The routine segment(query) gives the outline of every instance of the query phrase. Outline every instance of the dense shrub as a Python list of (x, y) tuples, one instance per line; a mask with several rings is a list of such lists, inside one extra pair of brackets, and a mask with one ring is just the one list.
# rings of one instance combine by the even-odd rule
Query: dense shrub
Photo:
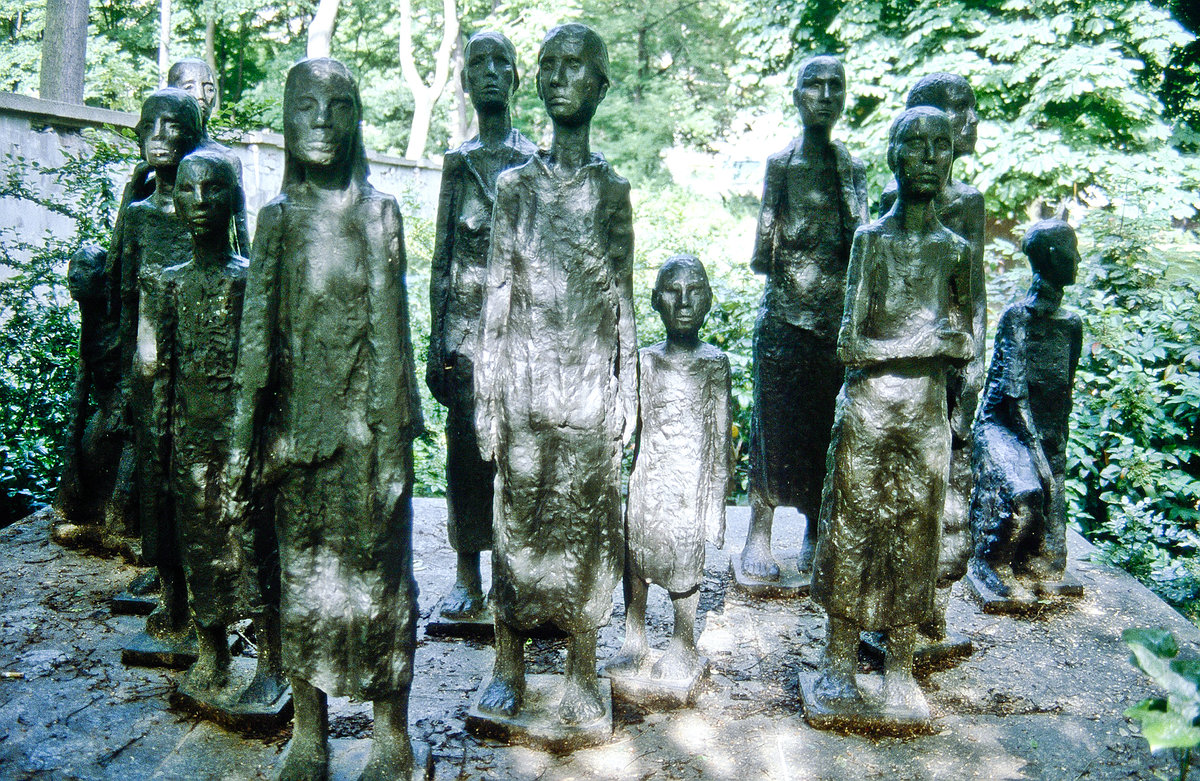
[[(74, 221), (75, 232), (61, 235), (24, 236), (11, 229), (0, 229), (0, 392), (0, 526), (26, 513), (37, 502), (49, 502), (62, 467), (61, 453), (69, 422), (69, 402), (76, 375), (78, 332), (77, 310), (66, 291), (64, 274), (69, 256), (82, 244), (93, 242), (108, 245), (117, 195), (108, 174), (112, 166), (123, 166), (128, 159), (123, 149), (93, 136), (94, 152), (68, 156), (61, 166), (48, 166), (10, 152), (5, 157), (0, 178), (0, 196), (14, 199), (22, 208), (39, 207)], [(37, 178), (61, 188), (62, 196), (49, 198), (35, 182)]]

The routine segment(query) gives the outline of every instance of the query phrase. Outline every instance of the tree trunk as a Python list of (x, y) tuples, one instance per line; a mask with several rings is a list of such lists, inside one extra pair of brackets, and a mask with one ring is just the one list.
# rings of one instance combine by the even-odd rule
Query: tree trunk
[(400, 47), (401, 73), (414, 98), (414, 112), (405, 156), (410, 159), (419, 159), (424, 156), (433, 109), (445, 88), (449, 75), (451, 54), (460, 35), (455, 0), (443, 0), (443, 33), (440, 45), (434, 57), (434, 72), (431, 83), (427, 85), (416, 68), (412, 35), (412, 0), (400, 0)]
[(83, 104), (89, 0), (47, 0), (45, 30), (43, 37), (39, 90), (40, 98), (75, 104)]
[(215, 54), (215, 38), (216, 14), (215, 9), (210, 8), (206, 19), (204, 59), (208, 64), (215, 78), (216, 95), (213, 107), (214, 112), (221, 106), (221, 82), (220, 73), (217, 69)]
[(308, 58), (323, 57), (330, 57), (332, 37), (339, 5), (339, 0), (320, 0), (308, 31), (307, 54)]
[(158, 51), (158, 63), (160, 75), (160, 88), (166, 86), (169, 69), (171, 64), (169, 51), (171, 35), (171, 0), (160, 0), (160, 25)]
[(449, 147), (453, 149), (458, 147), (475, 133), (474, 121), (475, 117), (463, 88), (463, 74), (465, 67), (465, 50), (464, 37), (460, 33), (455, 47), (452, 60), (453, 67), (450, 79), (453, 86), (453, 92), (455, 115), (455, 124), (451, 132)]

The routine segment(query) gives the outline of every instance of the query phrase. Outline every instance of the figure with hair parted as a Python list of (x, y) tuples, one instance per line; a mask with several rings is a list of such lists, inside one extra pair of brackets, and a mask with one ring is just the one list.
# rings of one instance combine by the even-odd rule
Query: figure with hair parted
[[(712, 292), (704, 266), (694, 255), (675, 255), (660, 267), (651, 302), (663, 321), (667, 340), (639, 350), (639, 424), (626, 513), (625, 639), (619, 654), (605, 665), (615, 696), (642, 706), (682, 707), (692, 704), (708, 668), (708, 660), (696, 653), (695, 624), (704, 572), (706, 538), (718, 547), (723, 546), (726, 498), (732, 466), (731, 411), (731, 376), (728, 358), (721, 350), (700, 340), (699, 333), (712, 302)], [(645, 620), (648, 586), (653, 583), (667, 590), (674, 610), (673, 634), (666, 651), (652, 654), (646, 641)]]
[(1007, 307), (1000, 316), (984, 399), (976, 425), (974, 457), (975, 487), (971, 504), (971, 524), (975, 548), (967, 581), (981, 598), (986, 612), (1017, 612), (1036, 608), (1045, 598), (1082, 596), (1082, 585), (1067, 572), (1065, 476), (1066, 449), (1076, 367), (1081, 354), (1082, 328), (1080, 316), (1061, 307), (1064, 288), (1075, 282), (1079, 257), (1075, 232), (1064, 220), (1051, 218), (1032, 225), (1021, 244), (1033, 270), (1033, 282), (1027, 297)]
[[(754, 399), (751, 425), (749, 494), (751, 518), (743, 551), (731, 560), (735, 586), (759, 596), (798, 595), (808, 587), (817, 537), (821, 495), (826, 470), (825, 455), (844, 369), (836, 353), (837, 328), (841, 322), (846, 270), (855, 228), (867, 222), (866, 167), (830, 135), (844, 108), (847, 78), (841, 62), (832, 56), (816, 56), (802, 63), (792, 97), (804, 128), (800, 137), (769, 159), (751, 269), (767, 278), (755, 325), (753, 351)], [(793, 505), (805, 516), (806, 530), (798, 559), (778, 564), (770, 547), (776, 507)]]
[(172, 503), (167, 495), (168, 451), (167, 410), (153, 394), (154, 382), (163, 368), (157, 352), (163, 293), (163, 270), (190, 260), (193, 244), (186, 225), (177, 215), (174, 202), (174, 186), (180, 161), (198, 146), (202, 138), (201, 112), (196, 100), (181, 90), (166, 88), (153, 92), (143, 104), (137, 130), (143, 158), (154, 170), (154, 192), (144, 200), (128, 205), (119, 223), (119, 233), (108, 256), (107, 279), (120, 281), (112, 291), (109, 311), (118, 313), (117, 356), (123, 368), (124, 417), (133, 468), (133, 485), (144, 563), (157, 568), (161, 602), (147, 618), (145, 632), (133, 636), (121, 652), (125, 664), (186, 667), (195, 661), (196, 647), (187, 610), (186, 591)]
[[(589, 144), (590, 122), (608, 87), (608, 55), (602, 39), (586, 25), (565, 24), (548, 31), (539, 50), (537, 88), (554, 128), (552, 147), (499, 176), (476, 372), (477, 434), (483, 458), (497, 462), (492, 601), (496, 636), (496, 665), (467, 721), (472, 730), (567, 749), (611, 738), (611, 703), (597, 678), (595, 657), (598, 629), (611, 615), (613, 590), (622, 570), (624, 539), (620, 502), (621, 455), (636, 426), (637, 350), (632, 297), (633, 238), (630, 187)], [(564, 680), (535, 678), (527, 689), (523, 652), (524, 634), (549, 621), (569, 634)]]
[(329, 766), (327, 695), (373, 701), (374, 736), (363, 780), (426, 777), (429, 754), (410, 743), (407, 718), (417, 619), (417, 588), (412, 572), (412, 440), (423, 429), (409, 329), (402, 219), (395, 199), (372, 188), (362, 136), (362, 105), (355, 79), (336, 59), (302, 59), (289, 70), (283, 95), (285, 160), (281, 193), (260, 212), (247, 284), (236, 376), (237, 397), (230, 460), (228, 512), (238, 518), (264, 494), (273, 500), (280, 551), (282, 662), (291, 682), (295, 715), (293, 738), (278, 776), (285, 781), (327, 777)]
[[(951, 367), (948, 376), (948, 407), (952, 439), (950, 476), (946, 495), (934, 618), (920, 627), (917, 652), (918, 666), (971, 653), (971, 640), (956, 632), (947, 633), (946, 613), (952, 585), (964, 576), (972, 551), (969, 516), (972, 484), (973, 423), (984, 379), (987, 319), (987, 301), (984, 259), (986, 208), (982, 194), (970, 184), (954, 177), (953, 167), (951, 176), (935, 200), (938, 217), (944, 226), (967, 241), (971, 248), (973, 358), (965, 367)], [(945, 111), (951, 123), (955, 160), (974, 155), (979, 121), (973, 89), (963, 77), (939, 71), (920, 78), (907, 95), (907, 107), (928, 106)], [(894, 180), (881, 195), (881, 213), (891, 208), (897, 193)]]
[[(949, 175), (954, 146), (949, 120), (940, 110), (920, 106), (902, 112), (889, 132), (888, 162), (900, 185), (896, 203), (886, 215), (856, 232), (847, 277), (845, 310), (837, 350), (846, 370), (833, 429), (812, 587), (812, 598), (827, 611), (827, 628), (823, 664), (815, 676), (802, 675), (801, 686), (806, 719), (815, 727), (903, 733), (929, 730), (929, 707), (912, 673), (917, 625), (932, 618), (943, 507), (949, 468), (950, 438), (946, 391), (947, 366), (965, 364), (972, 357), (970, 249), (967, 242), (939, 224), (933, 201)], [(862, 691), (856, 678), (859, 636), (862, 631), (885, 631), (889, 634), (881, 693)]]
[(430, 284), (431, 329), (425, 381), (436, 400), (447, 407), (447, 505), (449, 541), (457, 556), (455, 585), (436, 607), (426, 633), (459, 634), (494, 630), (480, 574), (480, 553), (492, 548), (492, 531), (494, 464), (481, 458), (475, 430), (474, 368), (478, 355), (479, 319), (483, 303), (497, 177), (504, 171), (526, 163), (538, 148), (512, 127), (509, 106), (519, 84), (516, 52), (511, 42), (499, 32), (485, 31), (474, 34), (466, 44), (462, 84), (476, 110), (480, 132), (444, 157)]

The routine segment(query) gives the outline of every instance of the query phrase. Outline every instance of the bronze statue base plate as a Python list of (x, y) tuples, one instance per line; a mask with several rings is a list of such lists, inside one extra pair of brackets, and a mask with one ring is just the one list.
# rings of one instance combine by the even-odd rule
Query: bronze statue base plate
[(813, 687), (820, 675), (817, 671), (804, 671), (798, 676), (804, 718), (811, 727), (818, 729), (878, 736), (905, 736), (935, 733), (928, 709), (906, 711), (886, 708), (882, 701), (882, 675), (857, 675), (856, 680), (864, 701), (855, 708), (833, 709), (818, 701), (813, 695)]
[[(943, 639), (936, 641), (919, 634), (914, 652), (914, 672), (919, 675), (928, 672), (953, 666), (970, 655), (974, 651), (972, 641), (963, 634), (948, 631)], [(880, 632), (863, 632), (860, 647), (860, 653), (882, 666), (886, 652), (886, 641)]]
[(971, 593), (976, 596), (985, 614), (1020, 614), (1035, 613), (1083, 597), (1084, 589), (1078, 578), (1068, 569), (1059, 581), (1035, 581), (1019, 578), (1021, 587), (1019, 592), (1004, 596), (992, 590), (969, 568), (965, 580)]
[(526, 676), (526, 686), (523, 704), (519, 712), (511, 717), (485, 713), (479, 710), (478, 702), (490, 680), (486, 676), (476, 693), (466, 718), (466, 726), (469, 732), (478, 736), (559, 753), (563, 753), (606, 743), (612, 738), (613, 727), (612, 704), (612, 690), (609, 680), (599, 680), (601, 698), (605, 707), (605, 714), (587, 724), (569, 725), (562, 722), (558, 714), (564, 680), (562, 675), (540, 674)]
[(278, 698), (271, 703), (253, 702), (239, 702), (238, 698), (252, 680), (257, 668), (257, 660), (245, 657), (235, 657), (231, 664), (229, 683), (219, 691), (194, 690), (189, 687), (185, 677), (170, 697), (171, 705), (181, 710), (191, 712), (229, 729), (258, 732), (274, 732), (283, 726), (291, 719), (293, 710), (290, 687), (285, 686)]
[(194, 664), (198, 656), (198, 644), (194, 631), (190, 631), (180, 639), (169, 642), (151, 636), (142, 630), (131, 637), (121, 651), (121, 662), (127, 666), (164, 667), (175, 669), (185, 669)]
[(746, 575), (742, 569), (740, 552), (731, 556), (730, 563), (730, 571), (733, 577), (732, 584), (734, 590), (748, 596), (760, 598), (791, 598), (805, 596), (810, 592), (811, 572), (800, 572), (797, 567), (798, 556), (776, 556), (780, 569), (780, 578), (776, 581), (765, 581)]
[[(369, 740), (339, 740), (330, 740), (329, 781), (349, 781), (359, 779), (369, 760)], [(408, 779), (402, 779), (396, 775), (396, 781), (431, 781), (434, 776), (434, 762), (431, 748), (426, 742), (410, 740), (414, 760), (413, 769)], [(289, 740), (286, 748), (280, 754), (271, 777), (278, 778), (279, 771), (283, 766), (294, 744)], [(350, 750), (340, 748), (341, 744), (350, 744)]]
[(693, 707), (705, 680), (709, 677), (710, 666), (708, 657), (702, 656), (698, 667), (693, 675), (685, 680), (654, 679), (650, 675), (650, 670), (662, 655), (661, 651), (651, 651), (640, 669), (633, 673), (602, 671), (601, 675), (607, 677), (611, 683), (613, 698), (618, 700), (651, 710), (669, 710)]
[(442, 612), (445, 602), (444, 597), (435, 607), (425, 626), (425, 632), (428, 637), (466, 638), (491, 642), (494, 636), (494, 621), (490, 603), (474, 617), (446, 617)]
[(115, 594), (110, 601), (110, 608), (114, 614), (133, 615), (148, 615), (159, 605), (156, 597), (152, 595), (143, 595), (133, 594), (127, 590)]

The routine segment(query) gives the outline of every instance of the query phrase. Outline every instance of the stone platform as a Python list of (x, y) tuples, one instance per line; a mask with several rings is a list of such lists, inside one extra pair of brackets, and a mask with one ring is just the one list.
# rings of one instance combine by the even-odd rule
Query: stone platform
[[(1066, 606), (1027, 617), (989, 616), (956, 585), (949, 611), (950, 626), (970, 638), (976, 651), (962, 663), (920, 679), (932, 710), (934, 735), (909, 738), (872, 738), (813, 730), (800, 715), (798, 678), (819, 662), (823, 633), (823, 614), (806, 598), (757, 600), (729, 590), (729, 552), (710, 548), (699, 621), (700, 651), (711, 660), (712, 672), (693, 709), (657, 714), (618, 704), (611, 743), (563, 756), (471, 737), (464, 727), (471, 698), (492, 665), (491, 646), (475, 640), (437, 640), (419, 632), (410, 713), (412, 739), (432, 745), (436, 779), (540, 779), (547, 781), (619, 779), (921, 779), (1148, 779), (1168, 776), (1173, 764), (1168, 754), (1152, 755), (1122, 711), (1155, 691), (1131, 664), (1119, 633), (1128, 626), (1160, 626), (1173, 630), (1186, 655), (1200, 656), (1200, 632), (1130, 577), (1087, 561), (1091, 547), (1072, 534), (1069, 548), (1086, 596)], [(50, 543), (48, 517), (39, 514), (0, 531), (0, 779), (187, 779), (191, 781), (270, 778), (290, 731), (262, 735), (241, 735), (171, 708), (168, 699), (182, 672), (121, 666), (120, 645), (145, 619), (113, 614), (108, 600), (141, 571), (116, 559), (91, 556)], [(446, 541), (444, 503), (417, 499), (414, 538), (424, 627), (433, 606), (452, 587), (455, 557)], [(371, 726), (369, 705), (330, 701), (334, 781), (355, 779), (366, 760)], [(533, 640), (526, 650), (530, 673), (560, 672), (566, 645), (562, 640)], [(670, 601), (660, 589), (650, 589), (648, 630), (652, 645), (665, 646), (671, 627)], [(624, 622), (618, 587), (613, 623), (601, 631), (598, 659), (602, 662), (619, 650)], [(774, 537), (782, 547), (799, 542), (804, 522), (792, 514), (777, 518)], [(728, 538), (739, 551), (749, 517), (748, 508), (730, 508)]]

